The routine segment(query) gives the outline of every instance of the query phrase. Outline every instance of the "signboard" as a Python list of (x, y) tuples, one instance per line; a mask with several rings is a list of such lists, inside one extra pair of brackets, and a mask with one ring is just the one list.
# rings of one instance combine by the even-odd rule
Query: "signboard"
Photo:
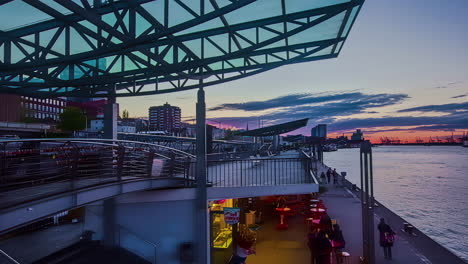
[(224, 217), (224, 219), (226, 223), (226, 224), (230, 224), (232, 225), (238, 223), (240, 218), (240, 208), (223, 207)]

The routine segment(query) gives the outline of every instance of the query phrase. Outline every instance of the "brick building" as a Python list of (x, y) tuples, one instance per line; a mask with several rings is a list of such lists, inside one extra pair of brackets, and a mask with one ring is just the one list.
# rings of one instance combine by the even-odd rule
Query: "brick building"
[(166, 102), (166, 104), (159, 106), (154, 106), (149, 108), (149, 130), (154, 131), (163, 131), (171, 133), (175, 132), (179, 132), (181, 125), (181, 108), (174, 106), (172, 106)]
[(59, 116), (67, 105), (66, 99), (60, 98), (37, 98), (11, 94), (0, 94), (0, 121), (13, 122), (23, 122), (27, 120), (32, 120), (40, 122), (54, 122), (59, 120)]

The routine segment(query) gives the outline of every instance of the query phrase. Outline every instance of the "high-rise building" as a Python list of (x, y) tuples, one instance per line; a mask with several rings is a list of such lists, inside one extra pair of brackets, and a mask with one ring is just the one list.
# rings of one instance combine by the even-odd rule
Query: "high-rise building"
[(154, 106), (149, 108), (149, 130), (154, 131), (165, 131), (170, 133), (173, 132), (177, 132), (181, 127), (181, 108), (174, 106), (172, 106), (166, 102), (167, 103), (161, 106)]
[(320, 124), (314, 127), (313, 126), (311, 133), (312, 137), (316, 137), (325, 138), (327, 137), (327, 125), (325, 124)]

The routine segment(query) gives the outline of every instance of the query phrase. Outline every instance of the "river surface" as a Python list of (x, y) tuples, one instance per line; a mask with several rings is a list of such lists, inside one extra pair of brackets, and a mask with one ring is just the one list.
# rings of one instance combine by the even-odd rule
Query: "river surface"
[[(376, 199), (439, 243), (452, 251), (468, 262), (468, 149), (460, 146), (379, 146), (373, 148), (374, 186)], [(332, 168), (336, 168), (338, 172), (346, 171), (348, 180), (359, 185), (360, 178), (359, 149), (341, 149), (335, 152), (324, 152), (324, 163)]]

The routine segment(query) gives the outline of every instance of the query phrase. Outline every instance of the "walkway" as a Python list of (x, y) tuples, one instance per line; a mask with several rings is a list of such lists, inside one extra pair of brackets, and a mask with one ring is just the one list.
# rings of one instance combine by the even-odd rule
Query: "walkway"
[[(342, 228), (344, 237), (346, 241), (346, 246), (345, 250), (354, 256), (351, 263), (359, 263), (358, 256), (362, 256), (362, 233), (361, 210), (361, 204), (356, 193), (351, 191), (347, 188), (337, 187), (332, 184), (323, 184), (329, 190), (320, 197), (324, 202), (328, 209), (328, 213), (332, 219), (336, 219)], [(397, 239), (392, 250), (393, 260), (386, 260), (383, 255), (383, 251), (379, 244), (379, 234), (377, 230), (377, 226), (381, 217), (377, 212), (374, 217), (375, 223), (375, 235), (376, 263), (409, 264), (425, 264), (432, 263), (425, 257), (408, 241), (407, 236), (399, 230), (397, 226), (392, 226), (392, 222), (389, 223), (397, 234)], [(326, 171), (327, 167), (319, 164), (319, 176), (322, 171)]]

